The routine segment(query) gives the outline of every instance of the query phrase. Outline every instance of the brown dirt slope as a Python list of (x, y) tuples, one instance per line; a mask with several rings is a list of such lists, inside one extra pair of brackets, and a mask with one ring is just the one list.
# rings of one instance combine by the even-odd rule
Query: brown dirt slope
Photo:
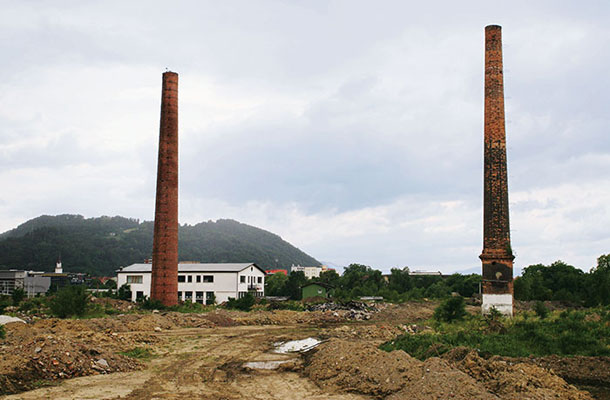
[(592, 399), (589, 395), (568, 384), (564, 380), (544, 369), (534, 365), (521, 363), (513, 365), (501, 360), (484, 360), (474, 352), (454, 351), (445, 360), (434, 357), (422, 362), (413, 358), (402, 351), (384, 352), (369, 344), (339, 339), (332, 339), (321, 345), (306, 358), (305, 375), (321, 386), (329, 388), (334, 387), (353, 392), (371, 395), (377, 398), (398, 399), (443, 399), (447, 398), (460, 399), (540, 399), (561, 398), (577, 400)]

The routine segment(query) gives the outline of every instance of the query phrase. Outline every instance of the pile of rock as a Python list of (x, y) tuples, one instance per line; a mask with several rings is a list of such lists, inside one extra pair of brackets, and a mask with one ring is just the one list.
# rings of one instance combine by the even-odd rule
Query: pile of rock
[(333, 311), (336, 316), (341, 316), (348, 319), (357, 320), (369, 320), (372, 314), (380, 310), (374, 305), (356, 301), (349, 301), (351, 302), (344, 303), (330, 302), (306, 305), (306, 309), (309, 311), (323, 311), (321, 312)]

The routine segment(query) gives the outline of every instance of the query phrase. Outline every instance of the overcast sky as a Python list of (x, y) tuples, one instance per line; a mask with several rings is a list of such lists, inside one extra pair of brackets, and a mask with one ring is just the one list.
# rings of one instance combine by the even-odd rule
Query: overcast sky
[(468, 1), (464, 2), (378, 1), (54, 1), (0, 0), (0, 50), (2, 65), (0, 99), (0, 232), (43, 214), (79, 213), (87, 217), (114, 215), (153, 220), (162, 71), (168, 68), (179, 73), (180, 135), (180, 223), (230, 218), (272, 231), (319, 260), (345, 265), (356, 261), (384, 271), (396, 266), (448, 272), (479, 268), (482, 245), (482, 193), (484, 26), (502, 24), (503, 32), (511, 229), (516, 268), (560, 259), (588, 271), (599, 255), (610, 253), (610, 23), (610, 4), (606, 1)]

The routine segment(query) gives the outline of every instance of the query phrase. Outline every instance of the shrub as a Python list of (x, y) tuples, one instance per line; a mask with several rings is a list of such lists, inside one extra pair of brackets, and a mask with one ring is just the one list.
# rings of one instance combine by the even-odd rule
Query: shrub
[(4, 309), (12, 304), (12, 300), (10, 296), (6, 296), (2, 295), (1, 297), (0, 295), (0, 314), (4, 312)]
[(138, 299), (138, 303), (142, 309), (149, 310), (162, 310), (166, 308), (165, 306), (160, 300), (156, 299), (152, 299), (148, 297)]
[(173, 306), (168, 308), (169, 310), (184, 313), (200, 313), (206, 310), (206, 306), (200, 303), (188, 301), (184, 302), (182, 302), (175, 306)]
[(39, 297), (34, 297), (26, 299), (26, 300), (21, 302), (19, 306), (19, 310), (23, 312), (30, 312), (41, 313), (47, 306), (46, 302), (46, 298), (38, 296)]
[(245, 296), (239, 299), (229, 298), (228, 302), (226, 303), (226, 307), (232, 309), (236, 309), (244, 311), (250, 311), (252, 307), (255, 303), (255, 299), (253, 295), (248, 292)]
[(132, 295), (130, 287), (131, 286), (127, 284), (123, 284), (120, 288), (117, 289), (116, 294), (116, 298), (120, 300), (122, 300), (131, 301), (131, 297)]
[(23, 300), (26, 296), (24, 289), (20, 288), (15, 288), (12, 294), (12, 301), (14, 306), (18, 306)]
[(536, 301), (534, 308), (536, 315), (542, 319), (546, 318), (548, 316), (549, 312), (548, 308), (546, 307), (542, 301)]
[(434, 319), (440, 322), (451, 322), (463, 319), (466, 314), (465, 308), (465, 304), (464, 299), (460, 296), (455, 296), (446, 300), (437, 307), (434, 312)]
[(269, 302), (269, 304), (268, 308), (271, 310), (284, 310), (301, 311), (305, 310), (305, 309), (302, 303), (297, 301), (293, 301), (287, 300), (289, 301), (273, 301)]
[(49, 301), (49, 305), (52, 314), (60, 318), (64, 318), (72, 316), (83, 316), (87, 310), (89, 303), (89, 296), (84, 286), (66, 286), (57, 291), (57, 292)]

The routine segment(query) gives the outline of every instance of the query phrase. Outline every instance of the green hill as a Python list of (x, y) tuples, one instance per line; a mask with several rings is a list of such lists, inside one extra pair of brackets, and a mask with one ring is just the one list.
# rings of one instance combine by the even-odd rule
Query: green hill
[[(81, 215), (66, 215), (40, 216), (0, 235), (0, 269), (13, 268), (52, 271), (60, 253), (65, 271), (86, 272), (96, 276), (114, 275), (116, 269), (151, 257), (152, 249), (153, 222), (115, 216), (84, 219)], [(274, 234), (267, 231), (232, 220), (222, 219), (191, 225), (184, 225), (179, 227), (179, 260), (206, 262), (254, 262), (264, 268), (287, 267), (294, 263), (308, 266), (321, 264), (319, 262)]]

